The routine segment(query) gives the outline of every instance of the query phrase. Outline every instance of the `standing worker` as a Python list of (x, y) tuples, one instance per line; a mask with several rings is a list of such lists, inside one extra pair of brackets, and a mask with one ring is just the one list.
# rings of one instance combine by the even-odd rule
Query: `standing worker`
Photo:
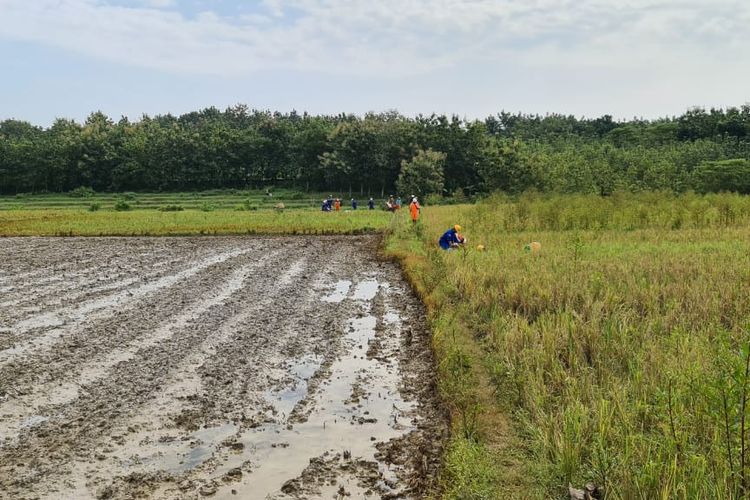
[(341, 201), (338, 197), (337, 199), (336, 197), (334, 205), (335, 211), (340, 211), (341, 207)]
[(416, 224), (420, 214), (421, 208), (419, 204), (416, 196), (413, 196), (411, 202), (409, 206), (411, 217), (413, 224)]
[(353, 210), (357, 210), (358, 204), (356, 199), (352, 198), (351, 201), (351, 205)]
[(461, 225), (456, 224), (442, 235), (438, 243), (440, 247), (444, 250), (452, 250), (458, 247), (466, 242), (466, 238), (460, 235), (459, 232), (461, 229)]
[(375, 206), (375, 203), (372, 197), (370, 197), (368, 203), (369, 210), (374, 210)]

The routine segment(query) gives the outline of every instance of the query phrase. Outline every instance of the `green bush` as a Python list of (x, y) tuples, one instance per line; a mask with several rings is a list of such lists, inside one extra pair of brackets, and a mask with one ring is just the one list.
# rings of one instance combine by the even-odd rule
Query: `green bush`
[(127, 211), (131, 209), (130, 205), (123, 199), (118, 199), (114, 205), (114, 209), (117, 211)]
[(121, 194), (121, 197), (126, 200), (131, 201), (136, 200), (137, 196), (137, 194), (133, 192), (125, 192)]
[(215, 210), (215, 205), (207, 202), (203, 202), (200, 206), (199, 209), (204, 212), (210, 212)]
[(185, 209), (180, 205), (174, 204), (170, 204), (168, 205), (160, 206), (159, 211), (164, 212), (175, 212), (182, 211)]
[(88, 210), (92, 212), (100, 210), (101, 206), (101, 204), (99, 203), (91, 203), (88, 208)]
[(422, 204), (427, 205), (439, 205), (444, 204), (444, 197), (438, 194), (429, 194), (422, 200), (420, 200)]
[(91, 197), (95, 195), (95, 191), (90, 187), (86, 187), (82, 186), (75, 189), (69, 192), (69, 197), (80, 198), (86, 198)]

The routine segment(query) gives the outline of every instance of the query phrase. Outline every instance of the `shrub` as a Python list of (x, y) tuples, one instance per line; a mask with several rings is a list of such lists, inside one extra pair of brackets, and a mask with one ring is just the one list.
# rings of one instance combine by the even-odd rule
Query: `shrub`
[(204, 212), (210, 212), (215, 210), (215, 206), (212, 204), (207, 202), (203, 202), (200, 206), (199, 209)]
[(91, 203), (88, 208), (89, 211), (92, 212), (100, 210), (101, 206), (101, 204), (99, 203)]
[(69, 192), (69, 197), (80, 198), (87, 198), (93, 196), (96, 192), (90, 187), (81, 186), (81, 187), (76, 188)]
[(127, 211), (131, 208), (129, 204), (123, 199), (118, 199), (114, 205), (114, 209), (117, 211)]
[(125, 200), (131, 201), (136, 200), (137, 196), (137, 194), (133, 192), (125, 192), (121, 194), (121, 197)]
[(159, 211), (166, 212), (175, 212), (182, 211), (185, 209), (180, 205), (174, 204), (170, 204), (168, 205), (164, 205), (159, 208)]
[(439, 194), (429, 194), (421, 200), (421, 203), (427, 205), (437, 205), (444, 204), (444, 197)]

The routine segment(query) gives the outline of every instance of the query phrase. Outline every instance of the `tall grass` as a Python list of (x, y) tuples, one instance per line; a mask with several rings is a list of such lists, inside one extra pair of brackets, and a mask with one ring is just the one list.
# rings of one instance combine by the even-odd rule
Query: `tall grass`
[[(743, 498), (750, 494), (750, 199), (731, 195), (673, 197), (658, 193), (605, 198), (578, 196), (525, 196), (515, 200), (495, 196), (475, 206), (426, 208), (419, 231), (402, 223), (391, 236), (388, 251), (400, 257), (430, 307), (436, 347), (441, 364), (440, 387), (454, 414), (454, 442), (448, 452), (444, 482), (449, 498), (503, 498), (523, 491), (527, 497), (564, 498), (569, 483), (580, 486), (590, 481), (605, 488), (608, 498)], [(468, 252), (439, 252), (435, 245), (440, 232), (460, 222), (471, 244)], [(539, 255), (522, 251), (530, 240), (543, 244)], [(477, 466), (474, 474), (459, 466), (468, 455)], [(488, 249), (484, 253), (471, 249), (479, 242)], [(487, 473), (487, 463), (495, 464), (495, 473)]]

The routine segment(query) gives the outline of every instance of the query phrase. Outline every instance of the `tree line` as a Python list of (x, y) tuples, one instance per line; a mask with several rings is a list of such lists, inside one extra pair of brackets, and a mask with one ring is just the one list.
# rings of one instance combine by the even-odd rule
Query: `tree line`
[(378, 196), (398, 188), (458, 197), (496, 191), (515, 193), (529, 190), (607, 194), (620, 190), (723, 191), (750, 193), (750, 105), (725, 109), (692, 109), (680, 116), (653, 120), (638, 119), (618, 121), (607, 115), (592, 119), (556, 114), (542, 116), (502, 112), (483, 120), (468, 120), (453, 116), (436, 115), (408, 118), (394, 112), (358, 116), (346, 114), (328, 116), (260, 111), (239, 104), (223, 111), (213, 108), (181, 115), (144, 116), (136, 122), (123, 118), (116, 122), (101, 112), (92, 113), (83, 123), (61, 118), (45, 129), (17, 119), (0, 122), (0, 193), (67, 192), (84, 186), (99, 191), (175, 191), (282, 186), (302, 190), (350, 192)]

